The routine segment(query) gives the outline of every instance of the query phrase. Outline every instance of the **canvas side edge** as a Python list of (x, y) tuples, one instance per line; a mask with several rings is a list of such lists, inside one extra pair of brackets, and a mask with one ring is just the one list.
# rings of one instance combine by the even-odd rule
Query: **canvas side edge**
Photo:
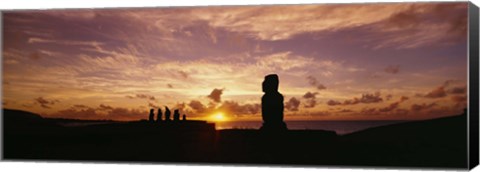
[(469, 2), (468, 13), (468, 59), (469, 86), (468, 103), (469, 103), (468, 110), (468, 125), (468, 151), (468, 168), (472, 169), (478, 165), (479, 159), (479, 11), (477, 6), (471, 2)]

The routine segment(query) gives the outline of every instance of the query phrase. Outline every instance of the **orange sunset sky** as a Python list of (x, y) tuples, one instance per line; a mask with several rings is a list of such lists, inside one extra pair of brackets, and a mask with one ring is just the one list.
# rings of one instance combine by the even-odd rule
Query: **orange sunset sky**
[(467, 78), (467, 2), (450, 3), (400, 3), (251, 6), (188, 7), (160, 8), (11, 11), (3, 12), (2, 41), (3, 108), (19, 109), (34, 112), (46, 117), (89, 119), (135, 120), (147, 118), (149, 109), (167, 106), (171, 109), (177, 108), (191, 119), (207, 119), (212, 115), (222, 112), (228, 120), (261, 120), (260, 100), (262, 95), (261, 84), (265, 75), (275, 73), (279, 75), (281, 92), (285, 99), (285, 119), (290, 120), (332, 120), (425, 119), (460, 114), (466, 106)]

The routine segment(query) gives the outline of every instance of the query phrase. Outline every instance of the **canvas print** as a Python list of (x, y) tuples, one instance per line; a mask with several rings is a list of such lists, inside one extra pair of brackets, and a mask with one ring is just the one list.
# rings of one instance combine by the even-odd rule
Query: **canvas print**
[(10, 10), (2, 12), (2, 96), (3, 118), (3, 158), (7, 160), (144, 163), (166, 163), (283, 165), (409, 167), (432, 168), (467, 168), (467, 125), (468, 55), (467, 50), (468, 2), (429, 3), (323, 4), (181, 7), (90, 9)]

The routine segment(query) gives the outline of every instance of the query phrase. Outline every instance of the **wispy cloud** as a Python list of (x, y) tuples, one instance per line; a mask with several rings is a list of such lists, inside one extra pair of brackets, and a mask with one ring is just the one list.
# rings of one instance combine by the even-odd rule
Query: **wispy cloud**
[(220, 101), (221, 103), (221, 95), (223, 94), (223, 90), (225, 89), (219, 89), (215, 88), (207, 97), (214, 101), (215, 102), (219, 103)]
[(34, 99), (34, 103), (37, 104), (38, 104), (43, 108), (51, 109), (51, 105), (53, 105), (60, 102), (60, 101), (56, 99), (50, 100), (46, 99), (42, 97), (38, 97)]
[(345, 100), (343, 102), (332, 100), (330, 100), (326, 103), (331, 106), (340, 105), (355, 105), (361, 103), (367, 104), (372, 103), (378, 103), (383, 101), (383, 99), (381, 96), (380, 92), (376, 92), (372, 94), (368, 93), (362, 94), (363, 95), (359, 98), (355, 97), (353, 99), (349, 99)]
[(290, 98), (285, 104), (285, 108), (290, 111), (298, 111), (299, 109), (299, 108), (301, 101), (294, 97)]

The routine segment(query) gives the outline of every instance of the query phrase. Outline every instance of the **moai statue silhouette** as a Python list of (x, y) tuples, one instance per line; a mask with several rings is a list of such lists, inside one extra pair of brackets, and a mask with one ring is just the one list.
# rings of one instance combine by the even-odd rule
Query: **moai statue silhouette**
[(162, 111), (159, 107), (157, 113), (157, 122), (161, 122), (162, 120), (162, 115), (163, 117)]
[(170, 121), (171, 119), (170, 118), (171, 112), (168, 107), (164, 107), (166, 108), (165, 115), (165, 121)]
[(174, 110), (174, 112), (173, 118), (175, 118), (172, 120), (176, 121), (179, 121), (180, 119), (180, 114), (178, 109)]
[(262, 113), (263, 124), (260, 130), (269, 131), (280, 131), (287, 130), (286, 125), (283, 120), (284, 114), (284, 98), (282, 94), (278, 92), (279, 84), (279, 80), (278, 75), (274, 74), (266, 75), (262, 85), (262, 90), (264, 94), (261, 101)]
[(154, 122), (154, 109), (150, 109), (149, 117), (149, 121), (152, 122)]

